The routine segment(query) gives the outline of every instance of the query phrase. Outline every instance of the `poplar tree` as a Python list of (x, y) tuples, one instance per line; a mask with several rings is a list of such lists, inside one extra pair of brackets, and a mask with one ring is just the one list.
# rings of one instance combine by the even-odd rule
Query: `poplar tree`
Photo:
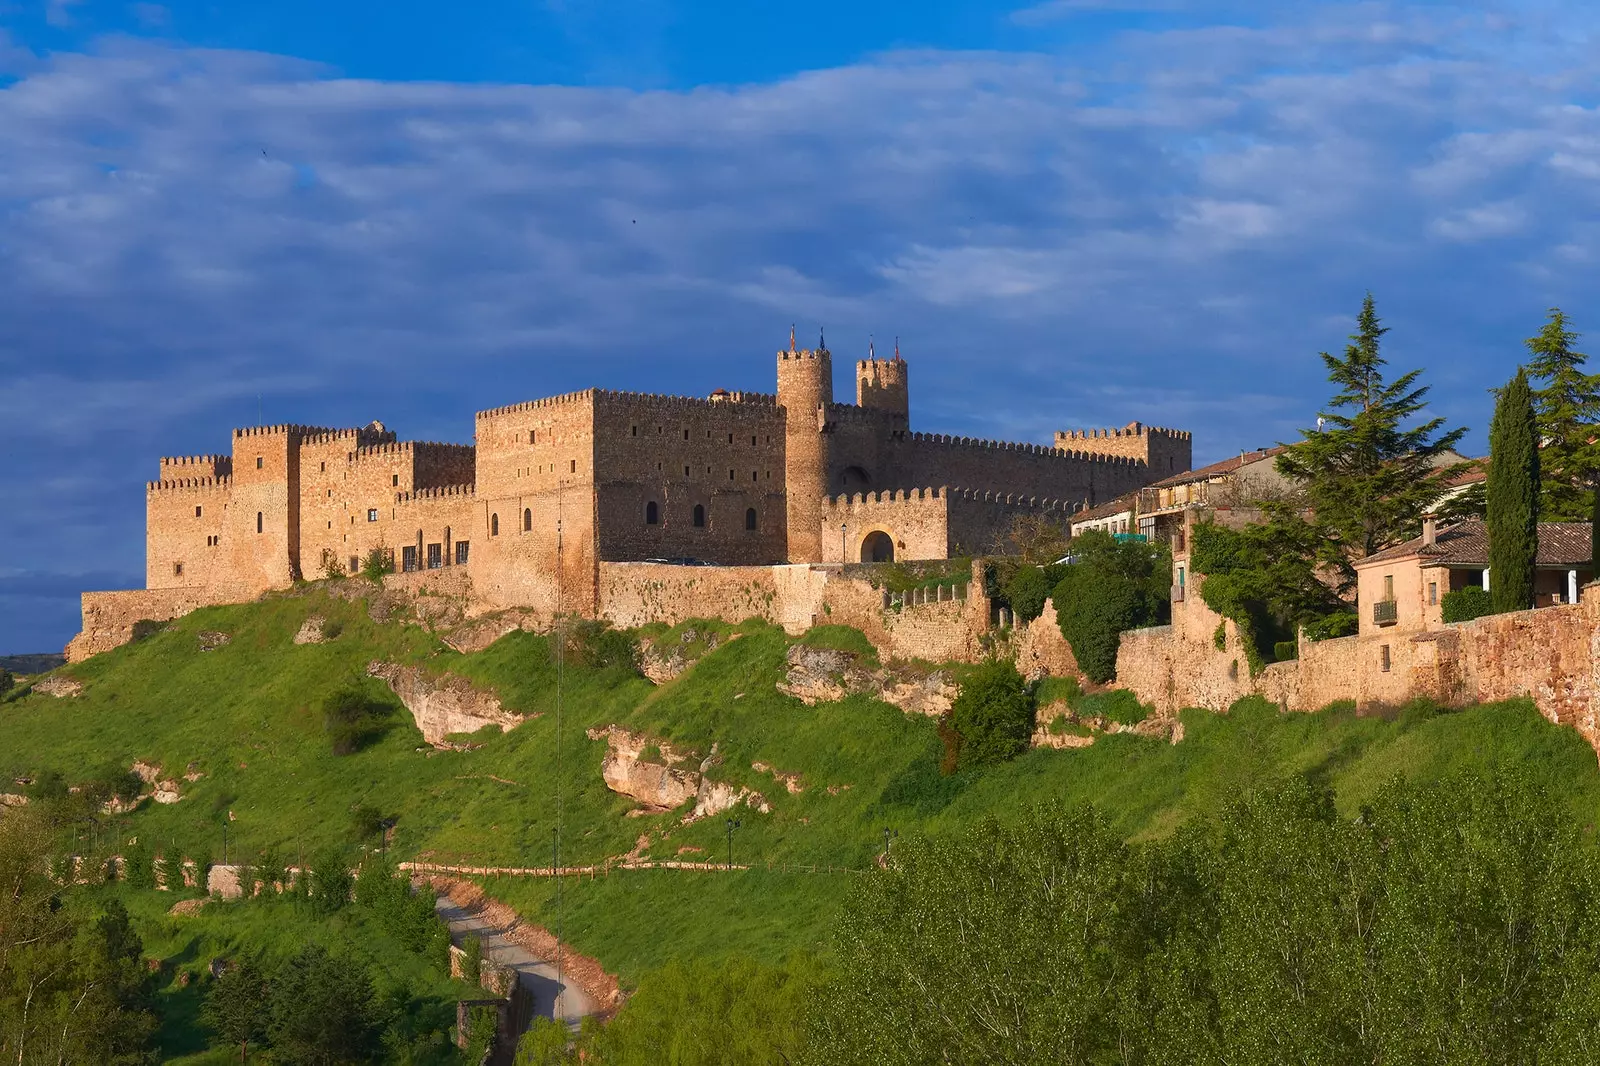
[(1550, 521), (1581, 521), (1592, 511), (1592, 493), (1600, 474), (1600, 441), (1596, 440), (1600, 411), (1600, 375), (1585, 372), (1586, 355), (1573, 349), (1579, 334), (1567, 328), (1567, 318), (1559, 308), (1550, 308), (1548, 320), (1538, 334), (1524, 341), (1532, 356), (1527, 367), (1528, 374), (1543, 385), (1533, 392), (1541, 451), (1540, 514)]
[(1320, 353), (1336, 391), (1316, 430), (1303, 430), (1303, 439), (1289, 446), (1276, 460), (1279, 472), (1303, 485), (1312, 514), (1310, 520), (1322, 545), (1319, 561), (1339, 570), (1345, 591), (1354, 586), (1353, 562), (1385, 547), (1419, 534), (1422, 515), (1430, 512), (1446, 492), (1446, 480), (1458, 467), (1448, 461), (1465, 428), (1446, 429), (1444, 418), (1422, 418), (1429, 388), (1417, 384), (1422, 370), (1413, 370), (1387, 382), (1380, 341), (1388, 329), (1380, 324), (1370, 292), (1364, 298), (1356, 329), (1342, 355)]
[(1535, 409), (1526, 371), (1519, 369), (1517, 374), (1499, 393), (1490, 429), (1490, 463), (1486, 489), (1491, 601), (1495, 613), (1522, 610), (1532, 607), (1538, 538), (1540, 463)]

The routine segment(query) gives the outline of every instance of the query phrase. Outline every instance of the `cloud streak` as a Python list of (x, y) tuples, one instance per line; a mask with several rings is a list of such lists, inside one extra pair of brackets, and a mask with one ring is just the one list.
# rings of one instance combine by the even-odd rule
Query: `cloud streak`
[[(1600, 85), (1578, 46), (1520, 8), (1507, 14), (1434, 5), (1295, 7), (1276, 22), (1130, 31), (1096, 54), (903, 52), (767, 84), (677, 92), (359, 81), (289, 58), (106, 38), (89, 53), (54, 53), (0, 91), (0, 268), (12, 282), (0, 291), (0, 362), (18, 403), (0, 438), (21, 469), (0, 492), (0, 548), (42, 572), (142, 570), (142, 486), (158, 455), (226, 448), (228, 427), (265, 418), (341, 425), (382, 418), (408, 436), (468, 440), (473, 409), (594, 384), (703, 394), (718, 385), (770, 388), (770, 356), (792, 321), (823, 324), (841, 354), (899, 333), (914, 364), (913, 414), (926, 429), (1043, 439), (1057, 426), (1185, 419), (1204, 458), (1294, 435), (1325, 397), (1315, 350), (1338, 347), (1363, 290), (1377, 291), (1397, 369), (1428, 364), (1440, 408), (1455, 422), (1484, 423), (1484, 388), (1504, 379), (1546, 306), (1563, 302), (1579, 317), (1598, 280), (1592, 217), (1600, 206)], [(38, 650), (71, 634), (0, 625), (0, 651)]]

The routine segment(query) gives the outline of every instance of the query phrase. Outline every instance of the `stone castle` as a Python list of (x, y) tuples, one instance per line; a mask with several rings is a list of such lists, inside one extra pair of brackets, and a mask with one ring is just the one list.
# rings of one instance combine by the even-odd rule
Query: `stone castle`
[(1132, 423), (1122, 429), (1057, 433), (1053, 447), (912, 432), (909, 419), (909, 367), (899, 354), (855, 363), (856, 403), (835, 402), (830, 352), (797, 348), (791, 345), (776, 355), (777, 394), (718, 391), (703, 399), (594, 389), (477, 412), (474, 445), (398, 441), (380, 422), (355, 430), (280, 424), (234, 430), (231, 454), (161, 459), (159, 479), (147, 484), (147, 590), (167, 595), (128, 603), (151, 619), (203, 603), (236, 602), (335, 570), (356, 571), (376, 549), (400, 572), (452, 571), (469, 578), (473, 601), (484, 609), (511, 607), (601, 615), (602, 563), (694, 560), (729, 566), (940, 559), (1001, 544), (1017, 515), (1065, 516), (1190, 467), (1191, 434)]

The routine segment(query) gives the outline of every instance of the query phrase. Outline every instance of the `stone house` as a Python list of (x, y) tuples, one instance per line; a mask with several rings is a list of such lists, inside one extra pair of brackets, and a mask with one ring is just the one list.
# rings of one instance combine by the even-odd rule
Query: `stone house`
[[(1484, 521), (1475, 518), (1440, 528), (1432, 518), (1425, 520), (1422, 536), (1383, 550), (1355, 563), (1361, 634), (1418, 632), (1443, 628), (1442, 601), (1447, 593), (1471, 585), (1489, 588), (1488, 535)], [(1539, 523), (1539, 546), (1536, 560), (1535, 607), (1578, 602), (1580, 588), (1593, 579), (1591, 528), (1588, 523)]]

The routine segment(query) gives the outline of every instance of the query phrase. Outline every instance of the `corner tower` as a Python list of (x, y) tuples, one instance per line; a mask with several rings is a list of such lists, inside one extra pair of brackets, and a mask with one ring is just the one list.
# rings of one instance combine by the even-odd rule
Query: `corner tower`
[(863, 408), (887, 412), (903, 422), (908, 422), (909, 409), (908, 390), (908, 365), (899, 355), (897, 350), (894, 359), (880, 360), (875, 358), (859, 361), (856, 366), (857, 405)]
[(785, 410), (785, 478), (788, 562), (821, 562), (821, 527), (829, 466), (829, 451), (825, 428), (825, 408), (833, 403), (831, 356), (827, 349), (795, 350), (791, 333), (791, 348), (777, 353), (777, 402)]

